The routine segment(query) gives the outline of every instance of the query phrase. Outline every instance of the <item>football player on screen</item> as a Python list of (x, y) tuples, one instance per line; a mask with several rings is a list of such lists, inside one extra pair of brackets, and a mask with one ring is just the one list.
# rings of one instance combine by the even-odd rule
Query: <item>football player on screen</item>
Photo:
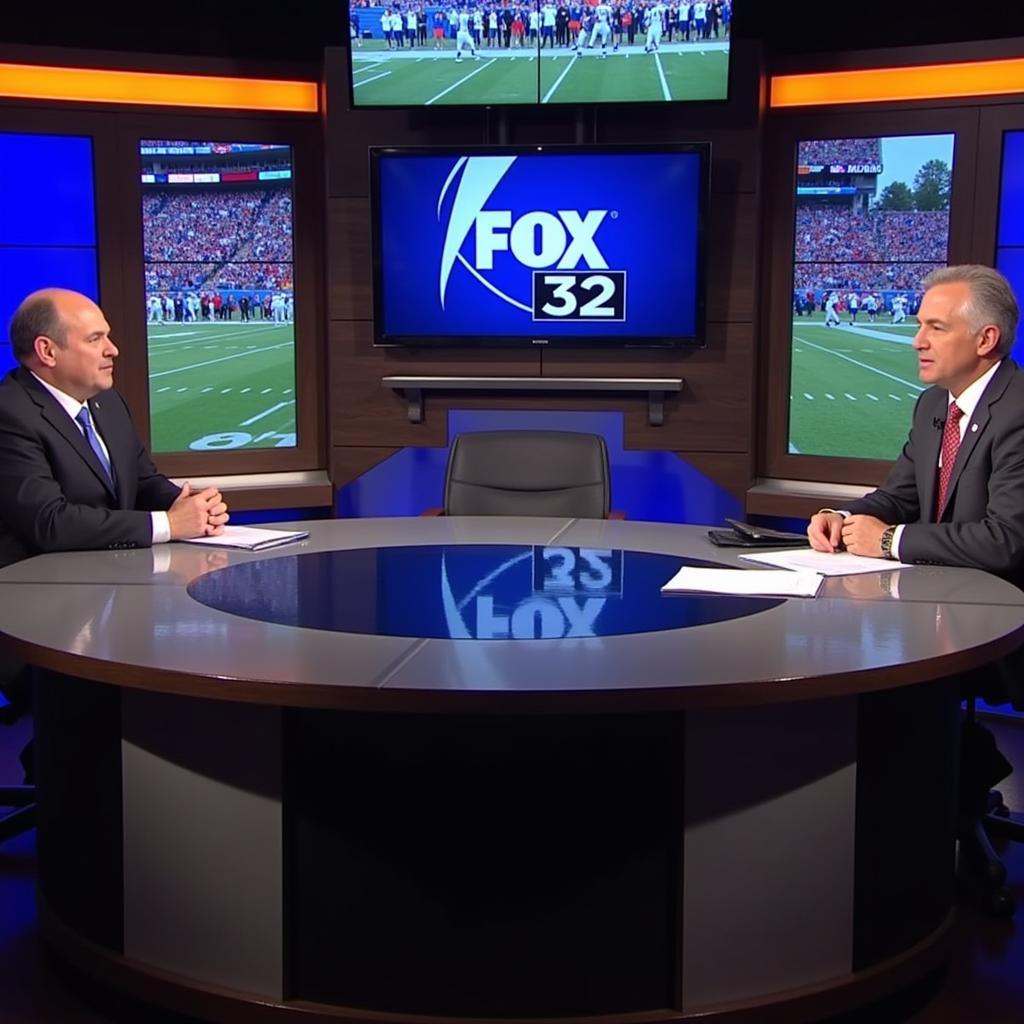
[(463, 9), (458, 15), (458, 26), (456, 40), (456, 62), (461, 62), (463, 49), (468, 48), (473, 59), (479, 59), (470, 30), (471, 14)]
[(651, 53), (658, 50), (663, 30), (666, 6), (659, 2), (647, 10), (647, 28), (646, 43), (644, 49), (645, 53)]
[(602, 57), (607, 57), (607, 47), (611, 32), (611, 8), (608, 3), (602, 2), (597, 5), (594, 12), (594, 23), (587, 48), (593, 49), (596, 40), (600, 39), (602, 53)]

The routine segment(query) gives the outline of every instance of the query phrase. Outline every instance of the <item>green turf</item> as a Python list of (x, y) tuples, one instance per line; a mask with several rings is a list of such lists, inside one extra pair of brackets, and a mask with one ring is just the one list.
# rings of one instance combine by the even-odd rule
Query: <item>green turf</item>
[[(530, 104), (538, 101), (538, 62), (534, 49), (480, 48), (478, 61), (465, 56), (460, 64), (454, 61), (454, 47), (449, 39), (446, 50), (420, 49), (394, 52), (366, 46), (355, 52), (353, 61), (356, 104), (362, 105)], [(729, 54), (722, 44), (709, 44), (704, 50), (697, 44), (665, 44), (658, 55), (644, 54), (642, 35), (636, 44), (602, 58), (599, 49), (584, 51), (577, 59), (569, 48), (540, 51), (539, 92), (543, 102), (560, 103), (721, 99), (726, 93)]]
[(858, 323), (858, 327), (886, 337), (880, 338), (863, 334), (848, 325), (848, 315), (844, 315), (841, 327), (825, 328), (821, 313), (811, 318), (795, 318), (793, 325), (792, 374), (790, 389), (790, 451), (801, 454), (891, 460), (897, 456), (906, 439), (915, 402), (924, 387), (918, 379), (916, 354), (909, 343), (917, 329), (917, 322), (909, 319), (899, 326), (889, 326), (887, 316), (880, 316), (876, 324)]
[(148, 333), (152, 450), (158, 452), (294, 446), (296, 427), (295, 404), (294, 325), (255, 321), (244, 323), (236, 321), (149, 324)]

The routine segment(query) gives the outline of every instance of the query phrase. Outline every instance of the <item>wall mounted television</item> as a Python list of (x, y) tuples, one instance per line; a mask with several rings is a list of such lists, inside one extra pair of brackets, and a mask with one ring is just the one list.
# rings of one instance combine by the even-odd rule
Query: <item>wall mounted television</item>
[(370, 149), (375, 345), (684, 347), (704, 344), (705, 242), (709, 187), (709, 143), (632, 146), (522, 146)]
[(542, 0), (457, 0), (449, 4), (400, 3), (349, 9), (351, 103), (353, 107), (467, 106), (712, 101), (727, 100), (734, 0), (672, 4), (638, 0), (559, 3)]

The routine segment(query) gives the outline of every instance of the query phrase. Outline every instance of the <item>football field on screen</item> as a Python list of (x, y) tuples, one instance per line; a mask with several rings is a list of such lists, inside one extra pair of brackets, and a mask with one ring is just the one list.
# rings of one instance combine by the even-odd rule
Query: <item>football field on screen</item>
[(453, 49), (437, 51), (428, 48), (401, 52), (372, 49), (370, 41), (353, 55), (353, 88), (356, 105), (389, 105), (530, 104), (538, 101), (538, 58), (539, 62), (539, 101), (546, 103), (579, 103), (722, 99), (726, 97), (729, 58), (726, 44), (668, 44), (655, 54), (644, 54), (642, 45), (625, 46), (603, 58), (599, 49), (585, 50), (577, 56), (571, 49), (543, 50), (539, 59), (534, 51), (481, 47), (477, 61), (467, 55), (457, 63)]
[(294, 446), (296, 428), (293, 324), (257, 321), (225, 321), (148, 324), (150, 411), (153, 452), (204, 451)]
[(790, 391), (790, 452), (800, 454), (892, 460), (898, 455), (906, 439), (915, 402), (925, 387), (918, 378), (916, 354), (910, 343), (917, 329), (917, 321), (909, 318), (899, 325), (889, 325), (887, 316), (850, 327), (848, 314), (844, 314), (842, 326), (826, 328), (821, 314), (793, 319), (792, 373)]

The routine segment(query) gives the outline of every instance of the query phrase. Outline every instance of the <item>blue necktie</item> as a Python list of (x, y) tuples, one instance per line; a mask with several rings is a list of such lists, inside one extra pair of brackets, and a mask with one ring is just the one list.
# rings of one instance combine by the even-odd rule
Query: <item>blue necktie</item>
[(108, 479), (113, 483), (113, 478), (110, 461), (99, 440), (94, 428), (88, 407), (83, 405), (76, 418), (83, 430), (85, 438), (96, 455)]

